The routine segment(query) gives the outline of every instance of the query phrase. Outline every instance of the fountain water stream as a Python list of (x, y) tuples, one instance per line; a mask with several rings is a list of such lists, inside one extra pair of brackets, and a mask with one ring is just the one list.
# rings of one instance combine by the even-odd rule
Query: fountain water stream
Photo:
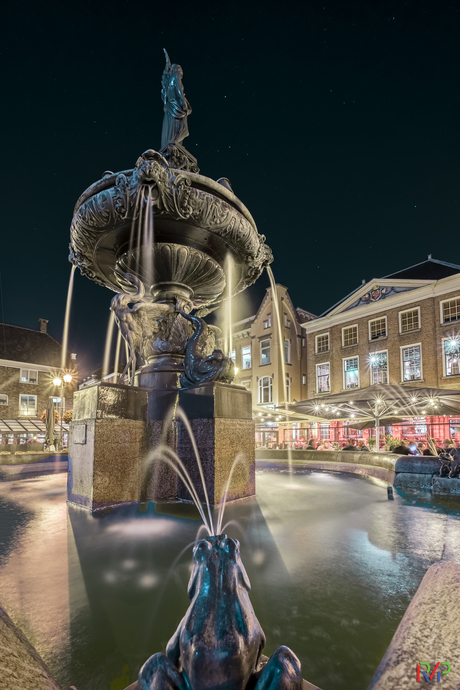
[(61, 370), (64, 371), (66, 367), (66, 361), (68, 345), (68, 338), (70, 315), (73, 291), (74, 277), (76, 266), (72, 264), (71, 271), (69, 281), (66, 305), (64, 324), (62, 343), (61, 366)]
[[(282, 374), (282, 380), (283, 402), (285, 410), (287, 410), (288, 398), (287, 390), (288, 392), (286, 377), (285, 356), (284, 337), (279, 310), (277, 289), (272, 269), (269, 265), (267, 268), (267, 272), (272, 290), (274, 308), (275, 310), (278, 338), (280, 362)], [(288, 461), (290, 474), (292, 478), (292, 452), (288, 444)]]

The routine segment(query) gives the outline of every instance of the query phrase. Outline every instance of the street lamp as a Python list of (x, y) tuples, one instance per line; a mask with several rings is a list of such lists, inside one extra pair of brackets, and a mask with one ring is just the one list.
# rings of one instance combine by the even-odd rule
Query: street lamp
[(64, 377), (56, 376), (53, 380), (53, 385), (60, 388), (61, 409), (60, 422), (60, 433), (59, 450), (62, 450), (63, 446), (63, 425), (64, 403), (64, 396), (63, 398), (64, 390), (64, 384), (69, 384), (72, 380), (72, 374), (67, 373), (62, 376)]

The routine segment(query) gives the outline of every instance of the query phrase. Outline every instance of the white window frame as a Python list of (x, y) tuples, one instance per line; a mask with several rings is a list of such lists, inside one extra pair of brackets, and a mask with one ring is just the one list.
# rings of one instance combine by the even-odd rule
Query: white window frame
[(288, 314), (286, 312), (284, 315), (284, 327), (290, 329), (291, 325), (291, 319), (290, 319)]
[(449, 378), (457, 376), (460, 374), (460, 370), (458, 374), (447, 374), (446, 361), (445, 343), (453, 339), (454, 338), (445, 337), (443, 338), (442, 339), (442, 358), (443, 372), (443, 376)]
[(284, 393), (283, 397), (286, 396), (285, 403), (290, 403), (291, 399), (291, 381), (289, 376), (286, 376), (285, 386)]
[[(387, 316), (385, 315), (383, 316), (377, 317), (368, 321), (368, 334), (369, 342), (375, 342), (386, 337), (388, 337), (388, 329)], [(384, 319), (385, 321), (385, 335), (378, 338), (371, 339), (371, 324), (377, 321), (383, 320)]]
[[(26, 383), (32, 385), (38, 385), (38, 370), (30, 369), (20, 369), (20, 383)], [(32, 372), (36, 374), (36, 381), (31, 383), (30, 378), (30, 373)], [(23, 376), (23, 375), (26, 371), (27, 372), (27, 376)], [(23, 380), (23, 378), (25, 378), (28, 380)]]
[[(353, 324), (342, 327), (342, 347), (351, 347), (355, 346), (359, 344), (359, 333), (358, 324)], [(356, 328), (356, 332), (357, 338), (356, 343), (355, 343), (351, 345), (345, 345), (344, 336), (344, 332), (346, 329), (350, 329), (351, 328)]]
[[(388, 348), (383, 350), (376, 351), (369, 353), (369, 358), (370, 358), (375, 355), (386, 354), (387, 364), (387, 382), (388, 384), (390, 380), (389, 371), (389, 357)], [(373, 378), (373, 369), (372, 364), (369, 360), (369, 379), (370, 385), (374, 385)]]
[[(357, 356), (346, 357), (342, 358), (342, 372), (343, 376), (342, 387), (344, 391), (347, 390), (355, 390), (360, 388), (360, 382), (359, 359), (359, 355), (355, 355)], [(357, 372), (358, 372), (357, 381), (358, 385), (354, 388), (346, 388), (345, 364), (346, 361), (353, 360), (351, 359), (356, 359), (358, 363), (358, 367)]]
[[(0, 393), (0, 405), (3, 406), (8, 406), (8, 395), (6, 394)], [(3, 402), (1, 401), (2, 397), (6, 398), (6, 402)]]
[[(316, 392), (317, 394), (324, 393), (330, 393), (331, 391), (331, 374), (330, 361), (325, 361), (327, 362), (323, 362), (316, 364)], [(329, 369), (329, 390), (327, 391), (319, 391), (318, 378), (318, 368), (327, 365), (328, 365)]]
[[(287, 338), (284, 338), (284, 353), (283, 351), (284, 356), (285, 364), (291, 364), (291, 340)], [(287, 344), (287, 359), (286, 356), (286, 342)]]
[[(410, 309), (406, 309), (402, 311), (398, 312), (399, 330), (400, 335), (405, 335), (406, 333), (410, 333), (420, 329), (421, 327), (421, 313), (420, 306)], [(409, 312), (413, 312), (411, 311), (418, 311), (418, 324), (417, 328), (406, 331), (402, 331), (402, 315)]]
[[(316, 335), (315, 338), (315, 354), (323, 354), (330, 351), (330, 331), (322, 333)], [(327, 350), (323, 350), (320, 352), (318, 352), (318, 338), (326, 336), (327, 334), (328, 338), (328, 346)]]
[[(401, 346), (400, 347), (400, 365), (401, 379), (401, 383), (409, 383), (412, 381), (423, 381), (423, 363), (422, 342), (415, 343)], [(404, 380), (404, 368), (403, 355), (402, 357), (403, 350), (412, 347), (416, 347), (420, 347), (420, 379), (414, 379)]]
[[(26, 416), (28, 417), (37, 416), (38, 396), (36, 395), (31, 395), (24, 393), (20, 393), (19, 396), (19, 416), (22, 417)], [(35, 400), (35, 410), (33, 414), (25, 414), (27, 415), (22, 414), (21, 399), (21, 397), (34, 398)]]
[[(269, 404), (273, 402), (273, 380), (271, 376), (266, 375), (259, 378), (258, 385), (258, 404)], [(262, 392), (264, 388), (268, 388), (269, 392), (269, 401), (263, 401), (262, 398), (263, 397)], [(268, 386), (261, 386), (262, 382), (265, 378), (269, 380)]]
[(456, 300), (460, 300), (460, 296), (456, 296), (458, 297), (452, 297), (452, 298), (441, 301), (440, 302), (440, 323), (443, 324), (447, 324), (458, 323), (460, 322), (460, 318), (455, 321), (447, 321), (449, 322), (444, 321), (443, 305), (448, 302)]
[[(248, 346), (245, 346), (241, 348), (242, 365), (242, 369), (243, 371), (250, 370), (252, 367), (252, 348), (250, 343)], [(247, 357), (248, 353), (244, 353), (245, 350), (249, 350), (249, 366), (245, 366), (245, 356)]]
[[(271, 338), (262, 338), (260, 341), (260, 366), (265, 366), (271, 364)], [(262, 343), (268, 341), (269, 343), (269, 353), (270, 351), (269, 361), (264, 363), (262, 361)]]

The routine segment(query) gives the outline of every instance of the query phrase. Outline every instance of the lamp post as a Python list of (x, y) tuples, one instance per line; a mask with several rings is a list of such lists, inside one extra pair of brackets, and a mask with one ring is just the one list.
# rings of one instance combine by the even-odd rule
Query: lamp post
[(64, 384), (69, 384), (72, 380), (72, 375), (68, 373), (65, 373), (62, 378), (58, 376), (53, 379), (53, 385), (60, 388), (61, 407), (60, 424), (59, 451), (63, 449), (63, 425), (64, 403), (64, 396), (63, 398), (64, 390)]

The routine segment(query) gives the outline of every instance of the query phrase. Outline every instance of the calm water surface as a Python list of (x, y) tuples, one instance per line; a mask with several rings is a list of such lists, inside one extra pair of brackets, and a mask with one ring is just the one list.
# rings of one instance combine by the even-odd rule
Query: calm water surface
[[(426, 570), (436, 559), (452, 560), (460, 551), (460, 503), (397, 494), (394, 501), (387, 500), (385, 487), (360, 478), (296, 469), (292, 480), (286, 472), (265, 467), (257, 472), (257, 499), (226, 507), (225, 520), (238, 521), (225, 529), (228, 535), (240, 539), (242, 556), (252, 584), (251, 600), (267, 637), (266, 654), (271, 654), (281, 643), (290, 646), (301, 659), (305, 677), (325, 690), (365, 690)], [(83, 690), (121, 690), (135, 679), (142, 663), (154, 652), (163, 650), (188, 606), (186, 588), (191, 566), (191, 547), (172, 566), (183, 548), (194, 540), (200, 523), (194, 510), (186, 506), (150, 504), (146, 513), (135, 507), (120, 508), (94, 518), (82, 509), (65, 505), (65, 473), (0, 482), (0, 601), (42, 655), (63, 690), (73, 683)]]

